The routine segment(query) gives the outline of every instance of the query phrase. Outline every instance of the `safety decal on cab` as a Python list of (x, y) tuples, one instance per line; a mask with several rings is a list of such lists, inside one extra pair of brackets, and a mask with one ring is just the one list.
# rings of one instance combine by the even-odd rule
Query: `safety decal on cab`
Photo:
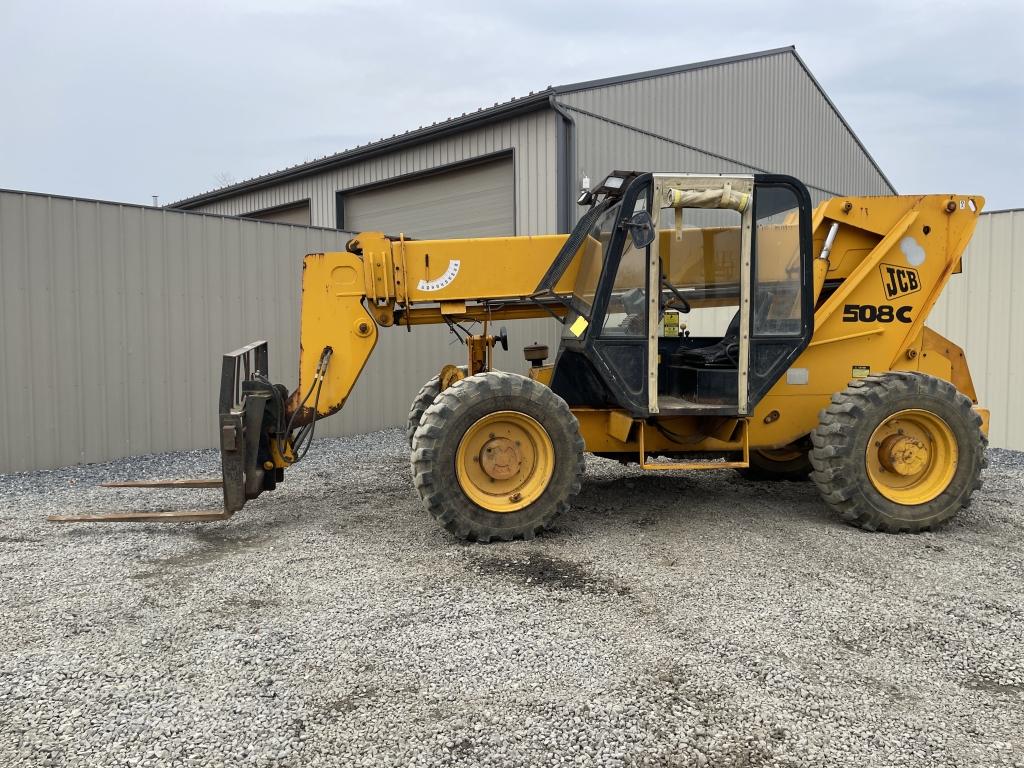
[(450, 285), (457, 275), (460, 267), (460, 260), (451, 260), (445, 272), (437, 278), (430, 280), (421, 279), (416, 287), (421, 291), (428, 292), (438, 291)]
[(918, 271), (912, 268), (883, 263), (879, 267), (886, 299), (892, 299), (917, 292), (922, 287)]

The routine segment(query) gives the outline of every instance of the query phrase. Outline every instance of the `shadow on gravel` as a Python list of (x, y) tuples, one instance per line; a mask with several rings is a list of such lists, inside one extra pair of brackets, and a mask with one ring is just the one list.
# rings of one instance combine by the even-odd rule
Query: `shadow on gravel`
[(980, 691), (995, 694), (1001, 694), (1015, 697), (1024, 692), (1024, 685), (1008, 683), (1000, 683), (985, 679), (977, 679), (969, 681), (962, 686), (968, 689)]
[(773, 523), (841, 527), (841, 522), (831, 514), (810, 482), (756, 482), (744, 479), (728, 471), (697, 470), (668, 476), (650, 474), (613, 478), (591, 476), (585, 479), (568, 515), (574, 528), (596, 528), (611, 517), (638, 529), (653, 529), (664, 523), (689, 525), (698, 521), (759, 527), (769, 518)]
[(266, 546), (271, 540), (267, 537), (253, 537), (245, 539), (224, 539), (197, 552), (191, 552), (140, 562), (151, 567), (147, 570), (139, 571), (129, 577), (134, 580), (147, 580), (161, 577), (190, 568), (199, 568), (229, 557)]
[(616, 580), (598, 574), (579, 563), (540, 554), (534, 554), (524, 558), (479, 557), (466, 563), (476, 574), (510, 580), (525, 586), (555, 590), (570, 590), (588, 594), (628, 596), (630, 592), (629, 587)]
[(33, 543), (41, 543), (40, 539), (36, 538), (16, 536), (0, 536), (0, 544), (10, 544)]
[(332, 716), (344, 716), (350, 714), (379, 696), (379, 687), (372, 684), (364, 684), (353, 689), (349, 694), (333, 699), (326, 704), (324, 711)]
[(139, 561), (150, 568), (133, 574), (129, 577), (134, 580), (147, 580), (161, 577), (192, 568), (199, 568), (240, 554), (270, 546), (276, 541), (276, 534), (299, 523), (298, 517), (289, 516), (256, 523), (252, 526), (233, 528), (212, 528), (197, 524), (176, 530), (182, 541), (201, 544), (203, 548), (161, 558)]

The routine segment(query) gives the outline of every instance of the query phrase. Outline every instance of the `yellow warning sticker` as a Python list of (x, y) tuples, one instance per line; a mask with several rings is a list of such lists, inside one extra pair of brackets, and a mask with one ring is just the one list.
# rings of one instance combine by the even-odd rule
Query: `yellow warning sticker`
[(582, 335), (587, 328), (589, 324), (586, 318), (580, 315), (571, 325), (569, 330), (574, 336), (579, 337)]
[(866, 365), (853, 365), (851, 373), (853, 379), (862, 378), (867, 378), (870, 374), (870, 367)]
[(678, 337), (680, 328), (679, 317), (679, 313), (670, 311), (667, 311), (664, 316), (664, 337)]

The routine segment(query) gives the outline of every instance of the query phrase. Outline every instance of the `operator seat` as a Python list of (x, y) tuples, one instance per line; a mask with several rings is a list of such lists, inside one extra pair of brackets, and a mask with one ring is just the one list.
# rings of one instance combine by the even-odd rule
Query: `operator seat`
[[(739, 361), (740, 313), (738, 310), (727, 327), (724, 335), (721, 340), (708, 346), (693, 348), (680, 348), (671, 355), (672, 364), (709, 368), (737, 368)], [(773, 293), (763, 292), (755, 312), (759, 325), (767, 316), (773, 301)]]

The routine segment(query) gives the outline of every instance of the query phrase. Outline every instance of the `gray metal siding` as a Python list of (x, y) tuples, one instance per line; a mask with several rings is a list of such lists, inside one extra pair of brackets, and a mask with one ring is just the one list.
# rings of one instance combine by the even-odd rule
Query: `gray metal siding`
[(0, 350), (2, 391), (0, 395), (0, 472), (105, 460), (112, 457), (213, 445), (220, 355), (258, 336), (270, 337), (276, 352), (275, 374), (295, 376), (298, 283), (302, 253), (343, 248), (346, 235), (339, 232), (40, 195), (0, 192)]
[[(570, 110), (577, 123), (578, 171), (597, 178), (616, 168), (715, 172), (760, 170), (795, 175), (811, 188), (817, 199), (837, 194), (892, 194), (888, 184), (792, 53), (779, 54), (558, 95), (557, 100)], [(731, 162), (682, 147), (680, 143), (739, 162)], [(585, 114), (578, 109), (644, 132), (633, 131)]]
[[(0, 473), (100, 461), (121, 456), (215, 446), (220, 355), (260, 337), (270, 341), (271, 379), (294, 387), (297, 375), (301, 264), (304, 253), (343, 249), (351, 233), (84, 200), (0, 191)], [(446, 362), (463, 363), (466, 351), (442, 328), (382, 328), (377, 347), (344, 411), (319, 425), (318, 435), (343, 435), (403, 424), (413, 395)], [(553, 343), (559, 326), (552, 320), (509, 322), (513, 350), (495, 355), (500, 368), (525, 371), (521, 347), (535, 340)]]
[(514, 162), (509, 158), (474, 165), (405, 182), (367, 190), (342, 193), (345, 228), (355, 231), (379, 230), (392, 235), (402, 234), (419, 239), (507, 236), (515, 234), (515, 211)]
[(541, 110), (527, 115), (471, 129), (459, 134), (429, 141), (421, 145), (401, 149), (327, 171), (207, 204), (196, 210), (229, 215), (240, 215), (309, 198), (311, 202), (312, 225), (334, 227), (336, 223), (336, 192), (419, 175), (453, 165), (511, 150), (514, 158), (516, 198), (515, 204), (517, 234), (544, 234), (557, 231), (557, 187), (556, 183), (558, 116), (550, 110)]
[(1024, 378), (1024, 305), (1019, 298), (1024, 295), (1024, 210), (985, 213), (979, 219), (975, 234), (962, 260), (963, 272), (953, 276), (926, 324), (964, 348), (981, 405), (991, 410), (990, 441), (991, 446), (1024, 450), (1024, 405), (1020, 393), (1020, 383)]

